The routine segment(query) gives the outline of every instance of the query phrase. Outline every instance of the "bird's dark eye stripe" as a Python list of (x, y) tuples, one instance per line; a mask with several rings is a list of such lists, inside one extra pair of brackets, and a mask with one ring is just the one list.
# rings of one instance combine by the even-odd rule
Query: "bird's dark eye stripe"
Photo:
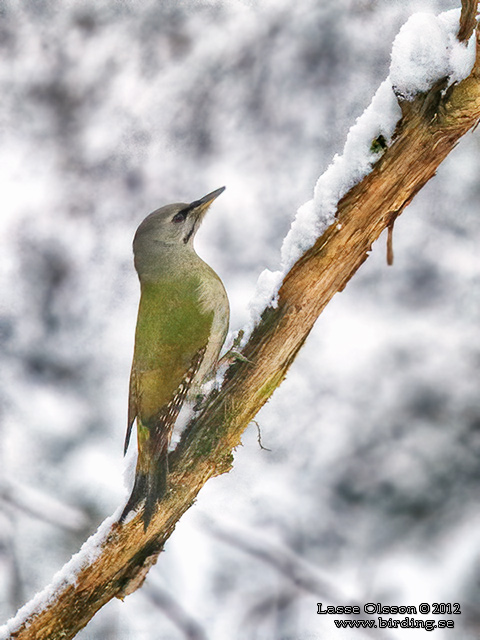
[(174, 215), (173, 219), (172, 217), (172, 222), (175, 223), (180, 223), (185, 221), (188, 212), (185, 210), (183, 210)]

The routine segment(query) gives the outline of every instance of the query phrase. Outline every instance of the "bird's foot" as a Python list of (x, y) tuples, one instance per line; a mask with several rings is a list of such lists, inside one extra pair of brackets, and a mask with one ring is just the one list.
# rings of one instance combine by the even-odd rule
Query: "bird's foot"
[(240, 352), (234, 347), (233, 347), (223, 355), (219, 360), (219, 366), (226, 365), (230, 365), (237, 361), (246, 363), (253, 364), (253, 362), (247, 358)]
[(194, 403), (192, 407), (192, 411), (196, 412), (200, 411), (203, 407), (204, 400), (205, 398), (205, 394), (197, 394), (195, 397)]

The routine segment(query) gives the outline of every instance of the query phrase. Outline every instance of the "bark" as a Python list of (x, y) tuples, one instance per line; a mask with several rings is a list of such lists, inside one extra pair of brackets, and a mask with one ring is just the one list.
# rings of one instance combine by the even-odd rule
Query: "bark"
[[(402, 104), (403, 117), (398, 125), (395, 139), (369, 174), (343, 197), (338, 206), (338, 224), (331, 225), (309, 251), (297, 261), (285, 278), (280, 291), (277, 309), (267, 308), (243, 351), (248, 362), (238, 361), (230, 367), (221, 390), (209, 400), (199, 417), (190, 425), (170, 462), (169, 491), (145, 534), (140, 514), (125, 524), (111, 523), (95, 560), (89, 561), (86, 553), (84, 565), (77, 573), (75, 584), (59, 584), (53, 597), (19, 622), (8, 637), (26, 640), (73, 638), (103, 605), (114, 597), (122, 598), (140, 586), (181, 516), (193, 503), (197, 494), (208, 479), (230, 470), (233, 450), (239, 444), (243, 431), (282, 381), (321, 312), (337, 291), (341, 291), (368, 255), (372, 244), (387, 227), (391, 226), (414, 196), (435, 173), (439, 165), (463, 135), (476, 125), (480, 117), (480, 65), (478, 59), (471, 75), (458, 85), (445, 91), (446, 82), (441, 82), (413, 102)], [(466, 34), (471, 27), (472, 3), (465, 0), (462, 28)]]
[(459, 29), (457, 37), (460, 42), (468, 41), (475, 28), (478, 0), (462, 0), (462, 5)]

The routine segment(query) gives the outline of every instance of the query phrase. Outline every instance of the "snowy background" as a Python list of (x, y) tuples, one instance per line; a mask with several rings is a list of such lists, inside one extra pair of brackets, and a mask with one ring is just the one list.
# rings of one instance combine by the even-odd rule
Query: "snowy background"
[[(380, 82), (387, 76), (393, 38), (412, 12), (454, 9), (460, 1), (328, 0), (120, 1), (0, 0), (0, 287), (0, 613), (3, 621), (45, 584), (107, 515), (124, 499), (122, 450), (125, 429), (128, 380), (139, 291), (130, 251), (134, 229), (148, 212), (170, 201), (191, 201), (224, 184), (228, 188), (212, 208), (197, 239), (197, 250), (221, 275), (231, 300), (233, 331), (249, 320), (248, 304), (263, 268), (278, 269), (281, 244), (297, 208), (311, 198), (315, 181), (342, 148), (349, 127), (368, 105)], [(316, 615), (317, 604), (347, 604), (347, 600), (416, 606), (422, 602), (460, 602), (463, 615), (454, 617), (455, 630), (433, 632), (436, 639), (476, 639), (480, 630), (479, 597), (480, 383), (479, 132), (467, 135), (397, 222), (394, 235), (395, 265), (387, 268), (385, 238), (380, 238), (367, 262), (322, 315), (281, 388), (257, 417), (266, 451), (259, 448), (255, 424), (246, 431), (231, 474), (210, 481), (177, 528), (143, 589), (121, 602), (110, 602), (78, 636), (82, 640), (301, 640), (368, 637), (360, 631), (341, 635), (329, 617)], [(423, 630), (391, 633), (389, 637), (425, 638)]]

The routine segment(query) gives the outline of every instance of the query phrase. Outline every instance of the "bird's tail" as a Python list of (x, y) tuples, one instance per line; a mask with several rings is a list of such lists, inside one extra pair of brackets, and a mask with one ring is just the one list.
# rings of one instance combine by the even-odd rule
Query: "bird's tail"
[(142, 516), (144, 525), (144, 531), (146, 531), (156, 508), (157, 503), (162, 499), (166, 492), (167, 486), (168, 460), (167, 462), (168, 449), (166, 449), (161, 456), (149, 464), (147, 470), (142, 469), (139, 463), (137, 466), (134, 484), (132, 492), (120, 517), (119, 521), (123, 522), (128, 514), (144, 503), (143, 512)]

